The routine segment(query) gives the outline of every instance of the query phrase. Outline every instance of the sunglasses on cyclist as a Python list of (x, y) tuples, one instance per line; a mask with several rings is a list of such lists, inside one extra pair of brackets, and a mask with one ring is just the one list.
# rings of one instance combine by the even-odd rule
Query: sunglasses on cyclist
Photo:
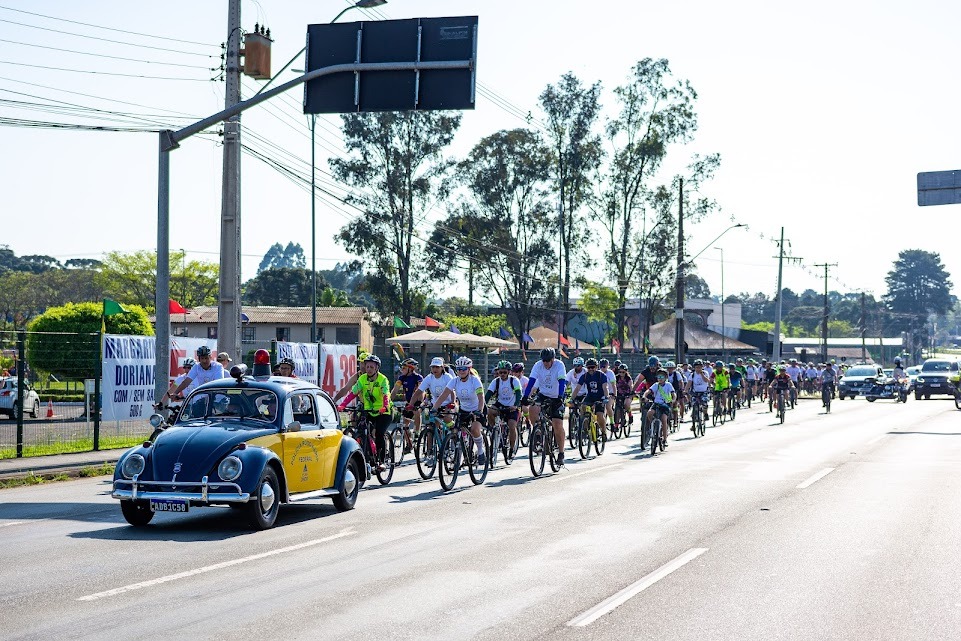
[(463, 371), (467, 371), (470, 369), (467, 367), (455, 367), (455, 370), (459, 372)]
[(591, 365), (589, 365), (585, 367), (590, 370), (596, 369), (597, 366)]

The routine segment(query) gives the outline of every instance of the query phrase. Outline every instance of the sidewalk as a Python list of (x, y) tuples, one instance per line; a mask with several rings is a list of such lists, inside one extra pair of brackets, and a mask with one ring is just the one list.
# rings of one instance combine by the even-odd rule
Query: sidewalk
[(83, 468), (100, 466), (105, 463), (114, 464), (128, 448), (121, 449), (84, 452), (23, 458), (0, 459), (0, 479), (22, 478), (30, 474), (39, 475), (51, 475), (76, 472)]

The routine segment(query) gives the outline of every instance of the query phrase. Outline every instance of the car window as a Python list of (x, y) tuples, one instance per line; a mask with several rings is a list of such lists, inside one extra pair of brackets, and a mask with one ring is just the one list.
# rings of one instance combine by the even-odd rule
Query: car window
[(320, 423), (326, 427), (335, 428), (339, 426), (335, 408), (329, 400), (323, 397), (317, 397), (318, 412)]
[(273, 422), (277, 414), (277, 397), (272, 391), (261, 389), (218, 388), (199, 391), (192, 394), (186, 399), (181, 413), (177, 420), (178, 424), (201, 420), (237, 420), (241, 419)]
[(878, 371), (876, 369), (868, 367), (854, 367), (847, 371), (846, 376), (852, 377), (861, 376), (873, 376), (877, 375)]
[(922, 372), (945, 372), (949, 370), (949, 363), (946, 361), (926, 361), (922, 366)]
[(301, 423), (301, 430), (318, 429), (317, 415), (313, 396), (305, 393), (291, 395), (290, 402), (293, 414), (293, 420)]

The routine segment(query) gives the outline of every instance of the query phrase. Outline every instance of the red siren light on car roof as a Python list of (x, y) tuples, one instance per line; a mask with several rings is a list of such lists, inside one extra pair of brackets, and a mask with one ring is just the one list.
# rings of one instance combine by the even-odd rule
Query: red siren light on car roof
[(258, 349), (255, 353), (254, 357), (253, 376), (256, 377), (268, 377), (271, 375), (270, 354), (266, 349)]

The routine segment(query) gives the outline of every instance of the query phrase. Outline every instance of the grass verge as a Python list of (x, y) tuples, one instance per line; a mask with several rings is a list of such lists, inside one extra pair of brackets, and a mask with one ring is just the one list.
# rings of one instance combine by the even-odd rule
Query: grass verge
[[(93, 451), (93, 438), (82, 438), (77, 440), (63, 441), (33, 445), (25, 445), (23, 449), (23, 458), (50, 455)], [(139, 444), (146, 440), (147, 435), (139, 436), (105, 436), (100, 439), (100, 450), (125, 449)], [(16, 447), (0, 448), (0, 459), (16, 458)]]
[(0, 478), (0, 489), (38, 485), (43, 484), (68, 480), (78, 477), (82, 477), (86, 478), (99, 476), (112, 475), (114, 470), (114, 464), (105, 463), (101, 465), (86, 467), (81, 469), (73, 475), (63, 472), (46, 475), (38, 475), (31, 472), (24, 477), (8, 479), (4, 480)]

